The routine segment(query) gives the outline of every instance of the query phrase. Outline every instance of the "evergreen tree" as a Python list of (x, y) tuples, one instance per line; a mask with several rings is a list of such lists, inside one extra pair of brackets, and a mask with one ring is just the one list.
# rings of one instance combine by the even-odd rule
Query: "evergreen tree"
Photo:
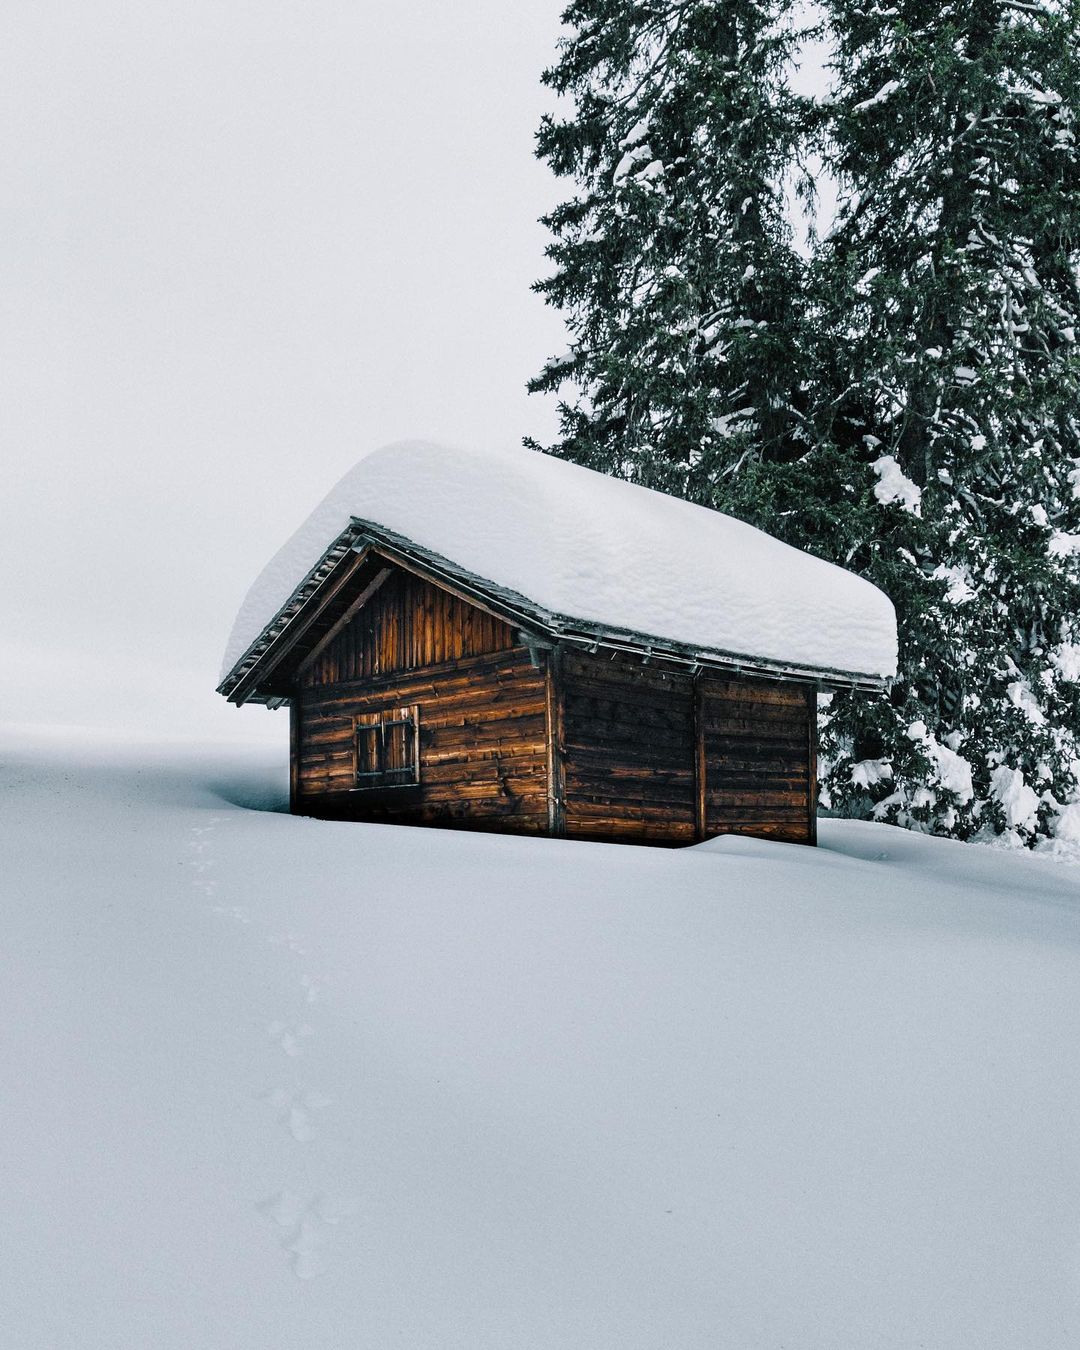
[[(818, 441), (800, 469), (816, 498), (814, 547), (877, 581), (897, 603), (902, 643), (901, 674), (890, 702), (838, 697), (826, 732), (831, 800), (844, 809), (964, 836), (986, 826), (1029, 842), (1054, 831), (1063, 804), (1080, 796), (1080, 326), (1080, 8), (1075, 0), (954, 0), (943, 7), (912, 0), (877, 8), (854, 0), (826, 0), (836, 44), (831, 163), (844, 194), (837, 224), (814, 262), (823, 348), (815, 383), (818, 393)], [(781, 511), (794, 483), (772, 482), (772, 509)]]
[(579, 191), (548, 217), (555, 274), (536, 288), (566, 313), (572, 348), (531, 383), (533, 390), (574, 389), (560, 405), (562, 439), (552, 452), (734, 513), (877, 582), (898, 605), (902, 670), (889, 699), (837, 695), (823, 725), (826, 801), (842, 810), (965, 837), (987, 826), (1025, 842), (1080, 825), (1080, 293), (1080, 0), (955, 0), (943, 8), (912, 0), (878, 8), (852, 0), (823, 0), (835, 42), (835, 96), (825, 108), (825, 157), (842, 190), (838, 219), (806, 272), (791, 246), (782, 191), (816, 123), (785, 82), (798, 42), (788, 0), (763, 5), (732, 0), (576, 0), (563, 17), (572, 30), (546, 83), (573, 100), (573, 117), (543, 122), (538, 152)]
[(562, 17), (571, 30), (544, 82), (573, 102), (572, 117), (544, 119), (537, 150), (558, 175), (573, 176), (579, 192), (544, 219), (554, 237), (547, 251), (557, 271), (535, 288), (565, 313), (573, 344), (567, 356), (551, 362), (530, 384), (531, 391), (572, 389), (560, 404), (561, 441), (547, 450), (580, 463), (696, 500), (732, 505), (730, 480), (749, 459), (784, 459), (799, 451), (805, 420), (799, 343), (801, 270), (784, 213), (784, 181), (794, 163), (805, 106), (786, 87), (785, 77), (796, 36), (787, 19), (792, 0), (573, 0)]

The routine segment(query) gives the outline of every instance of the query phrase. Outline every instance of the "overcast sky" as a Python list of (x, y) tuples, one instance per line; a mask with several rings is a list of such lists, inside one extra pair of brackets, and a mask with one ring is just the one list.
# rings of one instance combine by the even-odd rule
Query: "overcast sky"
[[(0, 6), (0, 599), (0, 720), (109, 725), (185, 735), (286, 737), (285, 716), (228, 707), (213, 691), (230, 623), (252, 578), (349, 466), (370, 448), (403, 438), (505, 445), (555, 433), (553, 401), (525, 395), (524, 381), (567, 344), (560, 319), (529, 288), (548, 269), (538, 217), (567, 191), (533, 155), (533, 134), (551, 99), (538, 77), (554, 57), (563, 0), (416, 0), (398, 5), (359, 0), (9, 0)], [(814, 53), (798, 83), (820, 86), (820, 53)]]
[(176, 0), (11, 1), (1, 9), (0, 430), (3, 461), (0, 720), (142, 725), (179, 734), (286, 736), (285, 715), (229, 708), (212, 690), (231, 620), (253, 575), (364, 450), (403, 437), (504, 444), (555, 430), (551, 403), (524, 394), (524, 381), (565, 344), (560, 322), (528, 288), (546, 269), (539, 215), (559, 198), (560, 186), (533, 157), (533, 133), (549, 98), (537, 78), (554, 53), (561, 0), (420, 0), (396, 6), (359, 0)]

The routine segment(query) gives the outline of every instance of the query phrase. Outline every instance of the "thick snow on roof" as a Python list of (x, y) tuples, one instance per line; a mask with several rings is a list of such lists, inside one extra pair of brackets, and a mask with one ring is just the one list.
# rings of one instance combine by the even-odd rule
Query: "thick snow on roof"
[(227, 675), (354, 516), (398, 533), (482, 579), (518, 593), (554, 614), (678, 643), (792, 665), (866, 675), (889, 676), (896, 672), (896, 626), (892, 602), (874, 586), (850, 573), (797, 550), (731, 517), (528, 450), (450, 449), (424, 443), (400, 443), (369, 453), (342, 479), (262, 572), (241, 607), (226, 652), (222, 675)]

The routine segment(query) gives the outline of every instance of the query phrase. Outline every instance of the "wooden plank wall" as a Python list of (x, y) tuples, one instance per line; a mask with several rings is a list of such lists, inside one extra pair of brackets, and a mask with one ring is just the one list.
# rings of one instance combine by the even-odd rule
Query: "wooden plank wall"
[(443, 665), (465, 657), (510, 650), (516, 645), (515, 634), (509, 625), (451, 594), (397, 567), (370, 600), (301, 672), (301, 684), (307, 688), (365, 679), (387, 673)]
[[(621, 654), (566, 648), (537, 669), (510, 626), (410, 573), (396, 569), (360, 612), (303, 668), (294, 693), (294, 809), (317, 816), (432, 824), (677, 846), (722, 833), (742, 833), (800, 842), (815, 842), (815, 693), (804, 685), (699, 674)], [(356, 714), (418, 705), (421, 785), (373, 792), (354, 792)]]
[(815, 841), (814, 754), (816, 696), (811, 688), (793, 683), (690, 675), (659, 663), (644, 665), (636, 658), (566, 651), (562, 673), (566, 833), (573, 837), (680, 845), (724, 833), (747, 834), (796, 842)]
[[(396, 573), (308, 668), (294, 697), (297, 721), (297, 808), (301, 813), (336, 818), (444, 825), (537, 834), (548, 828), (548, 691), (545, 671), (536, 669), (509, 626), (408, 573)], [(419, 707), (420, 786), (354, 792), (356, 714), (408, 705)]]
[(564, 731), (565, 825), (567, 836), (643, 843), (684, 844), (695, 840), (695, 753), (692, 679), (685, 672), (606, 652), (591, 653), (570, 649), (564, 653), (561, 681)]
[[(453, 666), (379, 677), (360, 685), (341, 683), (301, 692), (297, 807), (301, 813), (339, 818), (453, 825), (528, 833), (545, 833), (548, 824), (546, 687), (543, 672), (534, 669), (525, 650), (465, 659)], [(373, 792), (353, 792), (355, 767), (354, 732), (356, 711), (407, 705), (419, 707), (420, 786)]]
[(816, 695), (813, 689), (801, 684), (708, 677), (700, 682), (700, 715), (706, 773), (704, 803), (706, 837), (722, 833), (748, 834), (793, 842), (816, 842), (816, 768), (813, 761), (816, 731)]

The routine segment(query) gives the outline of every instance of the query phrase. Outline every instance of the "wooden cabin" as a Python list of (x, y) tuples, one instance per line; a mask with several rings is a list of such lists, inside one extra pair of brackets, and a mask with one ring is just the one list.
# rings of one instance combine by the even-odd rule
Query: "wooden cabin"
[[(816, 839), (816, 699), (821, 687), (881, 687), (882, 674), (809, 667), (747, 652), (737, 654), (560, 613), (490, 576), (479, 574), (375, 519), (351, 516), (298, 586), (231, 666), (219, 690), (233, 702), (289, 706), (292, 811), (313, 816), (665, 845), (687, 844), (728, 832), (810, 844)], [(397, 520), (409, 511), (407, 474)]]

